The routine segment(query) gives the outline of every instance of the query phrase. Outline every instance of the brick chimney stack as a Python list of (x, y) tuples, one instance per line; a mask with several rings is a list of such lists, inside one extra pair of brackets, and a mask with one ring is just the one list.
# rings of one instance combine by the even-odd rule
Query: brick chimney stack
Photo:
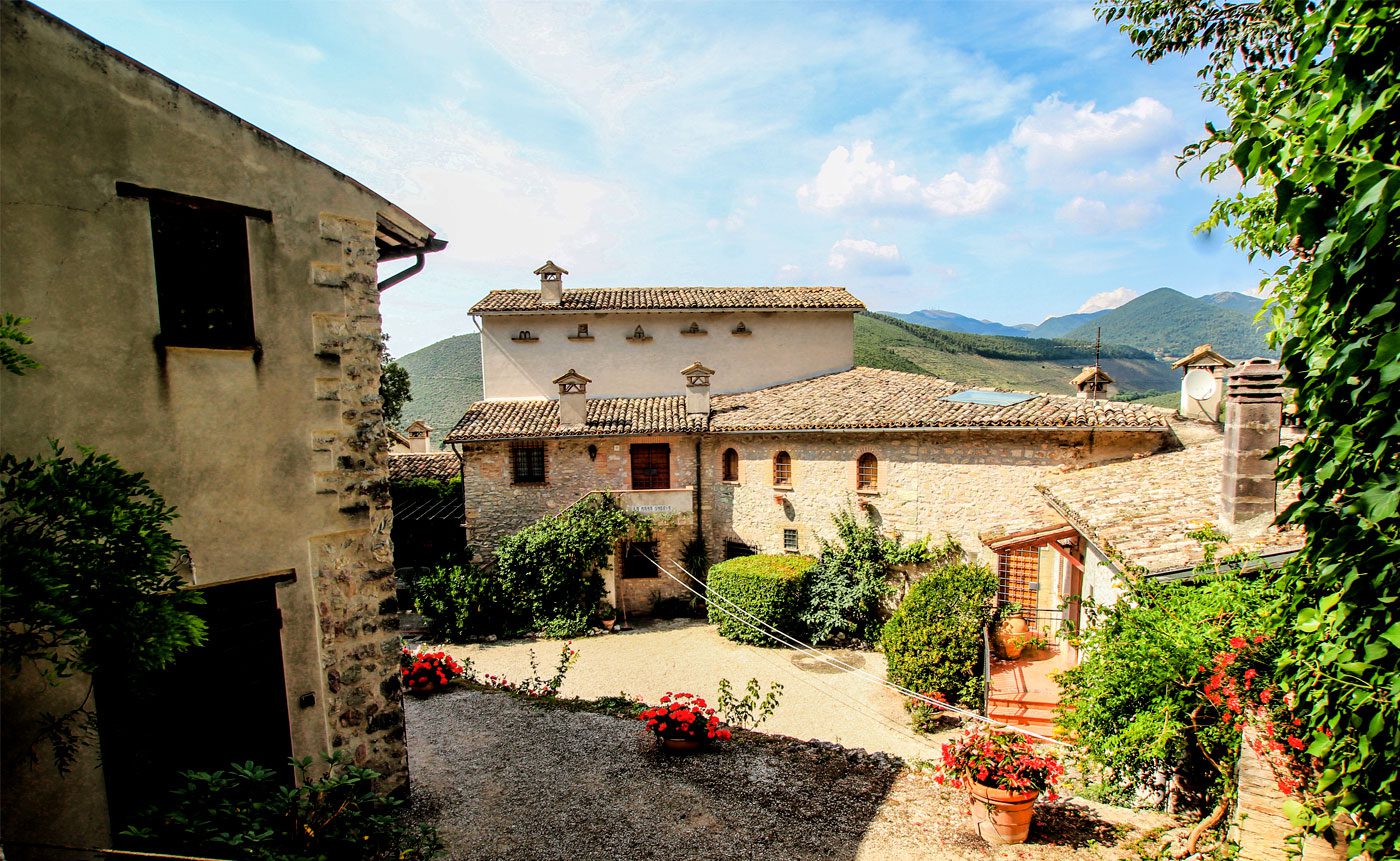
[(587, 416), (587, 408), (586, 387), (590, 380), (571, 368), (568, 372), (552, 382), (559, 386), (558, 409), (558, 424), (560, 429), (578, 429), (586, 426)]
[(418, 453), (426, 453), (430, 451), (430, 434), (435, 429), (431, 427), (422, 419), (416, 420), (405, 429), (405, 433), (409, 439), (410, 452)]
[(1260, 534), (1271, 525), (1276, 515), (1276, 464), (1267, 454), (1279, 445), (1283, 398), (1283, 375), (1280, 366), (1270, 360), (1256, 358), (1231, 369), (1227, 377), (1224, 441), (1225, 447), (1220, 505), (1220, 527), (1234, 539)]
[(681, 371), (686, 380), (686, 412), (688, 416), (708, 416), (710, 412), (710, 378), (715, 372), (697, 361)]
[(562, 304), (563, 276), (569, 273), (549, 260), (532, 274), (540, 275), (541, 283), (541, 305), (548, 307), (558, 307)]

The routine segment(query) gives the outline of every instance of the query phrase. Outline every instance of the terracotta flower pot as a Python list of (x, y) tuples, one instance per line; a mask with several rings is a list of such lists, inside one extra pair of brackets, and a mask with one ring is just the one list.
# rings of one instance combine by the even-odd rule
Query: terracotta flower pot
[(1008, 659), (1017, 659), (1021, 654), (1025, 642), (1029, 637), (1028, 625), (1025, 619), (1019, 616), (1012, 616), (1002, 621), (995, 632), (994, 639), (1000, 652)]
[(701, 746), (701, 740), (692, 738), (662, 738), (663, 745), (667, 750), (682, 752), (688, 752), (698, 750)]
[(1017, 844), (1024, 842), (1029, 834), (1035, 799), (1039, 796), (1039, 791), (1017, 792), (986, 786), (969, 779), (967, 783), (972, 800), (972, 816), (977, 833), (986, 842), (994, 845)]
[(434, 681), (434, 682), (414, 684), (408, 687), (409, 693), (416, 696), (423, 697), (430, 695), (440, 689), (441, 685)]

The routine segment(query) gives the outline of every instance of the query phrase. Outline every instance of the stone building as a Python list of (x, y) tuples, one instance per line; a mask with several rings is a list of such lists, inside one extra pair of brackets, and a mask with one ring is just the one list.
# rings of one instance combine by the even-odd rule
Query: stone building
[(211, 642), (176, 665), (171, 683), (141, 696), (118, 680), (99, 680), (94, 697), (102, 735), (66, 777), (28, 759), (38, 715), (74, 706), (86, 687), (79, 679), (49, 689), (30, 675), (3, 679), (3, 836), (7, 858), (28, 857), (25, 843), (110, 847), (110, 831), (153, 796), (174, 767), (214, 768), (251, 758), (289, 774), (287, 759), (337, 750), (385, 774), (386, 789), (405, 785), (407, 768), (400, 696), (384, 428), (379, 404), (379, 292), (401, 278), (378, 279), (378, 263), (423, 256), (444, 246), (423, 223), (363, 185), (28, 3), (5, 2), (0, 16), (3, 146), (0, 168), (3, 310), (31, 319), (29, 352), (41, 365), (22, 377), (0, 373), (4, 449), (21, 457), (44, 454), (48, 438), (94, 447), (144, 475), (180, 514), (172, 529), (190, 550), (186, 578), (206, 596)]
[[(532, 370), (529, 378), (551, 379), (551, 394), (492, 396), (492, 366), (535, 367), (514, 358), (539, 348), (536, 341), (483, 341), (483, 354), (501, 352), (499, 363), (485, 362), (487, 399), (472, 406), (445, 440), (463, 457), (469, 540), (487, 555), (498, 539), (597, 490), (614, 493), (628, 509), (649, 513), (657, 522), (655, 547), (621, 548), (606, 579), (611, 599), (629, 612), (644, 612), (654, 598), (686, 594), (683, 586), (658, 573), (649, 558), (676, 565), (688, 540), (703, 537), (712, 559), (750, 552), (818, 552), (820, 539), (834, 535), (832, 516), (842, 510), (863, 510), (885, 529), (909, 537), (953, 535), (970, 554), (996, 558), (978, 536), (1019, 508), (1041, 505), (1034, 486), (1052, 472), (1152, 453), (1175, 446), (1173, 432), (1155, 410), (1104, 400), (979, 390), (920, 375), (852, 366), (851, 343), (855, 300), (838, 288), (677, 288), (559, 291), (539, 316), (530, 316), (549, 286), (539, 296), (521, 291), (494, 291), (472, 310), (493, 315), (513, 307), (510, 329), (537, 337), (585, 326), (598, 333), (601, 319), (648, 317), (650, 331), (667, 332), (704, 311), (718, 319), (742, 319), (754, 331), (737, 341), (699, 342), (691, 353), (678, 333), (676, 349), (650, 351), (619, 333), (551, 370)], [(795, 357), (786, 350), (815, 336), (831, 340)], [(812, 331), (813, 304), (823, 303), (821, 331)], [(766, 317), (753, 316), (754, 306), (769, 309)]]

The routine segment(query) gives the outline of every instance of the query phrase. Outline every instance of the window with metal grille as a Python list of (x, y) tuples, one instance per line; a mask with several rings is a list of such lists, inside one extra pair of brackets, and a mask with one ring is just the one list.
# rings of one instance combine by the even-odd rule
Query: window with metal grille
[(864, 490), (876, 490), (878, 486), (878, 459), (874, 454), (866, 452), (860, 456), (857, 463), (857, 489)]
[(246, 216), (238, 212), (199, 206), (197, 202), (150, 199), (149, 204), (161, 343), (167, 345), (227, 349), (241, 349), (255, 346)]
[(779, 451), (773, 459), (773, 484), (779, 486), (790, 486), (792, 477), (791, 459), (789, 454), (785, 451)]
[(545, 463), (545, 449), (543, 445), (523, 445), (512, 448), (512, 471), (514, 484), (535, 484), (542, 483), (546, 480)]
[(1034, 622), (1038, 605), (1039, 575), (1039, 551), (1035, 549), (1014, 549), (998, 551), (998, 604), (1015, 603), (1021, 606), (1023, 616), (1029, 621)]
[(795, 552), (799, 550), (798, 529), (783, 529), (783, 544), (785, 551)]
[(739, 459), (737, 451), (733, 448), (729, 448), (724, 451), (722, 458), (722, 480), (727, 481), (738, 481), (739, 465)]

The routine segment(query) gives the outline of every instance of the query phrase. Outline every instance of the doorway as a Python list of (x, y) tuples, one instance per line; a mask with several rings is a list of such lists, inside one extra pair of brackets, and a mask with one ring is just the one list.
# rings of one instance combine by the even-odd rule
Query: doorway
[(632, 481), (632, 490), (670, 489), (669, 463), (670, 459), (670, 445), (665, 443), (657, 444), (634, 444), (630, 446)]

